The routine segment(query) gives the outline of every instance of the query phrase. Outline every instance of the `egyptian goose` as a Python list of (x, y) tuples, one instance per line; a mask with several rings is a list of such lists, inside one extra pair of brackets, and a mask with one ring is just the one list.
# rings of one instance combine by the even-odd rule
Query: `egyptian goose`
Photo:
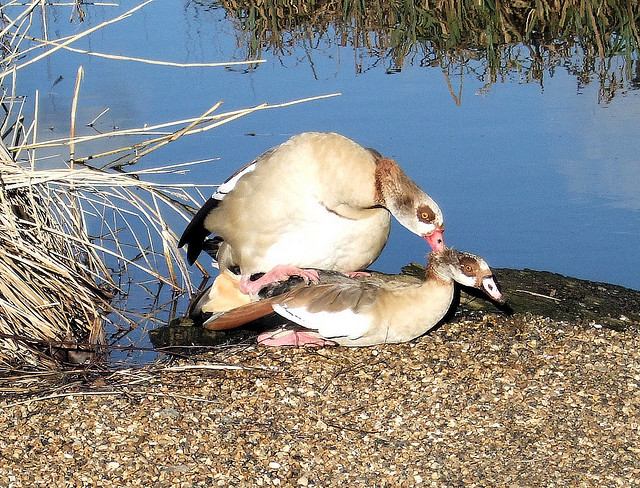
[[(241, 275), (238, 287), (242, 293), (254, 293), (265, 285), (291, 275), (299, 275), (313, 281), (317, 279), (317, 272), (310, 268), (333, 270), (348, 273), (365, 269), (379, 256), (387, 240), (390, 228), (390, 212), (405, 227), (426, 239), (434, 251), (443, 249), (443, 217), (438, 205), (410, 179), (393, 160), (382, 157), (377, 151), (365, 148), (345, 137), (334, 133), (303, 133), (268, 151), (230, 177), (198, 211), (186, 228), (178, 246), (188, 245), (187, 258), (192, 265), (202, 250), (207, 237), (211, 232), (218, 236), (217, 260), (221, 271), (239, 268)], [(259, 273), (267, 273), (256, 281), (251, 281), (250, 276)]]
[(305, 285), (283, 294), (263, 299), (235, 309), (204, 323), (207, 329), (220, 330), (237, 327), (274, 312), (308, 330), (303, 331), (283, 329), (262, 334), (257, 338), (260, 344), (273, 346), (286, 345), (320, 345), (335, 343), (346, 346), (366, 346), (378, 344), (407, 342), (425, 333), (436, 325), (446, 315), (454, 296), (454, 281), (466, 286), (482, 289), (494, 300), (501, 301), (502, 297), (490, 268), (481, 257), (451, 249), (430, 253), (423, 282), (404, 275), (375, 275), (352, 278), (345, 277), (337, 281), (332, 277), (329, 283)]

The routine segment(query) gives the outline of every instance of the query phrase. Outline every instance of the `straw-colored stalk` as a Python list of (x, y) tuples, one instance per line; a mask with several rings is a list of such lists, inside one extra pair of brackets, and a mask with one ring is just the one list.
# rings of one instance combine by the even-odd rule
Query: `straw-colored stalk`
[[(63, 354), (79, 345), (90, 353), (100, 352), (107, 313), (116, 312), (109, 300), (120, 291), (112, 278), (112, 272), (131, 270), (181, 291), (191, 288), (187, 266), (177, 248), (177, 237), (164, 221), (166, 211), (184, 213), (183, 205), (175, 202), (191, 200), (184, 189), (163, 187), (139, 180), (138, 175), (128, 175), (89, 168), (49, 170), (36, 170), (14, 163), (5, 147), (0, 145), (0, 272), (3, 278), (0, 282), (0, 365), (30, 364), (35, 367), (54, 367), (54, 358), (67, 359)], [(182, 171), (180, 164), (157, 172)]]
[[(68, 198), (46, 185), (26, 185), (0, 191), (0, 303), (0, 333), (41, 342), (35, 346), (20, 339), (0, 338), (0, 364), (8, 365), (25, 362), (34, 366), (53, 366), (54, 351), (46, 351), (47, 341), (78, 341), (97, 345), (103, 337), (102, 308), (110, 294), (102, 288), (113, 288), (109, 274), (85, 235), (69, 240), (69, 234), (76, 226), (72, 224)], [(5, 155), (0, 161), (0, 184), (7, 179), (29, 178), (27, 174)]]
[[(71, 109), (71, 132), (69, 138), (53, 141), (40, 141), (37, 134), (38, 96), (36, 92), (35, 120), (25, 124), (23, 113), (24, 98), (15, 97), (15, 81), (20, 69), (40, 60), (59, 49), (70, 49), (70, 44), (96, 30), (126, 17), (150, 2), (144, 2), (122, 15), (68, 38), (55, 40), (36, 40), (27, 34), (39, 1), (32, 1), (16, 19), (4, 18), (6, 24), (0, 36), (4, 40), (5, 55), (0, 62), (0, 85), (5, 88), (11, 79), (11, 95), (3, 94), (1, 102), (7, 110), (2, 125), (0, 147), (0, 308), (0, 370), (18, 365), (29, 365), (35, 369), (55, 369), (61, 360), (83, 360), (95, 357), (104, 351), (105, 323), (112, 322), (120, 330), (133, 329), (138, 318), (149, 319), (153, 312), (143, 314), (128, 310), (118, 310), (110, 299), (124, 293), (115, 277), (125, 275), (124, 285), (135, 279), (142, 289), (149, 289), (143, 281), (153, 281), (180, 293), (193, 288), (183, 254), (177, 248), (177, 237), (165, 220), (166, 213), (177, 214), (187, 221), (191, 218), (190, 208), (199, 204), (189, 192), (194, 185), (158, 185), (146, 180), (155, 174), (182, 173), (194, 162), (136, 171), (130, 168), (143, 156), (183, 136), (209, 130), (258, 110), (285, 106), (322, 97), (219, 113), (220, 101), (198, 117), (157, 126), (85, 137), (79, 135), (78, 108), (83, 69), (79, 67)], [(140, 143), (81, 158), (76, 154), (82, 144), (116, 136), (138, 137)], [(41, 148), (67, 147), (69, 160), (66, 168), (38, 170), (36, 154)], [(38, 56), (30, 57), (34, 49), (21, 47), (26, 39), (36, 48), (50, 48)], [(82, 13), (78, 2), (74, 15), (80, 17)], [(103, 167), (91, 166), (99, 161)], [(7, 12), (0, 5), (0, 14)], [(148, 60), (126, 59), (141, 62)]]

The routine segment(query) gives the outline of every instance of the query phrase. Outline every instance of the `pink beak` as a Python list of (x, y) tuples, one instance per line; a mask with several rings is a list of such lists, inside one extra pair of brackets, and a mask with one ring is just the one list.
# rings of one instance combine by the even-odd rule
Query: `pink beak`
[(443, 238), (443, 231), (438, 229), (429, 235), (423, 236), (434, 252), (439, 252), (445, 249), (445, 246)]

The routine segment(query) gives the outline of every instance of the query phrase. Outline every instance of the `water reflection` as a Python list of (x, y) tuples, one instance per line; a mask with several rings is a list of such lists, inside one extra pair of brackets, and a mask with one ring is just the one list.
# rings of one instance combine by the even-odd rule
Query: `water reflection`
[(581, 137), (580, 153), (571, 155), (566, 154), (559, 157), (559, 172), (566, 176), (567, 188), (579, 202), (587, 202), (595, 196), (600, 196), (613, 207), (630, 209), (636, 212), (640, 211), (640, 166), (638, 162), (637, 145), (633, 142), (638, 136), (638, 123), (640, 111), (636, 104), (611, 105), (606, 112), (597, 118), (598, 124), (590, 123), (593, 116), (588, 109), (583, 115), (582, 122), (576, 131)]
[[(440, 67), (447, 77), (475, 76), (488, 85), (514, 77), (521, 82), (535, 81), (541, 84), (560, 66), (575, 75), (579, 88), (595, 80), (599, 83), (598, 100), (607, 103), (624, 87), (638, 88), (640, 69), (637, 62), (637, 50), (640, 39), (637, 28), (640, 12), (638, 2), (631, 0), (607, 3), (572, 0), (557, 2), (467, 2), (460, 0), (449, 2), (378, 2), (365, 6), (359, 1), (323, 2), (222, 0), (201, 3), (203, 7), (223, 7), (236, 27), (238, 44), (245, 47), (246, 59), (257, 59), (266, 53), (285, 58), (303, 50), (311, 59), (320, 52), (331, 53), (331, 46), (354, 48), (355, 71), (361, 73), (379, 64), (383, 64), (387, 73), (396, 72), (411, 64), (427, 67)], [(458, 104), (460, 98), (451, 90)]]

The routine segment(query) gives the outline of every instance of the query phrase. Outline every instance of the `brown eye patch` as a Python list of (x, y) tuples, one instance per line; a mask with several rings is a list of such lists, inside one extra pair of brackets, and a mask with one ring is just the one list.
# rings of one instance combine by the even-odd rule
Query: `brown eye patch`
[(418, 220), (427, 223), (432, 223), (435, 219), (435, 214), (433, 210), (427, 205), (420, 205), (417, 209), (417, 216)]
[(462, 257), (460, 260), (460, 270), (467, 276), (471, 277), (475, 277), (477, 270), (477, 262), (473, 258), (467, 257)]

